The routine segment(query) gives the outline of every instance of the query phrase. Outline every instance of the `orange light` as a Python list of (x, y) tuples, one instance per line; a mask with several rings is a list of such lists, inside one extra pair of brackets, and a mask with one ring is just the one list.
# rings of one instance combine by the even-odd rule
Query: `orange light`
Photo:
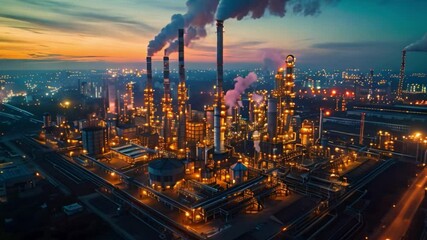
[(336, 90), (332, 90), (332, 94), (335, 95), (337, 93)]
[(326, 111), (325, 114), (326, 116), (330, 116), (331, 112), (330, 114), (330, 111)]

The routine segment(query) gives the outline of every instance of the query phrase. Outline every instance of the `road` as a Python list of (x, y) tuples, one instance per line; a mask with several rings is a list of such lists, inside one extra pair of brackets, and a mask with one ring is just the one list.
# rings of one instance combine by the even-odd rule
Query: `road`
[(425, 194), (425, 186), (427, 182), (427, 168), (426, 168), (418, 174), (413, 183), (406, 191), (398, 202), (395, 207), (391, 206), (390, 205), (391, 209), (382, 220), (382, 223), (385, 224), (385, 228), (380, 228), (368, 239), (387, 239), (394, 240), (400, 239), (404, 236), (410, 225), (412, 220), (415, 215), (417, 210), (423, 199)]

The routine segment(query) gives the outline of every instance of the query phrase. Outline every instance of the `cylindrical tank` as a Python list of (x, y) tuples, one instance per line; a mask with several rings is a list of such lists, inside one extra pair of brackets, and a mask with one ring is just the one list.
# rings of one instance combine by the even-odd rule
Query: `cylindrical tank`
[(98, 155), (107, 152), (108, 145), (107, 130), (106, 128), (102, 127), (88, 127), (82, 129), (82, 137), (83, 149), (87, 151), (87, 154), (92, 155)]
[(160, 187), (163, 189), (168, 189), (174, 186), (176, 183), (184, 178), (185, 171), (185, 167), (184, 163), (177, 159), (173, 158), (162, 158), (153, 161), (149, 163), (148, 167), (150, 182), (153, 187)]

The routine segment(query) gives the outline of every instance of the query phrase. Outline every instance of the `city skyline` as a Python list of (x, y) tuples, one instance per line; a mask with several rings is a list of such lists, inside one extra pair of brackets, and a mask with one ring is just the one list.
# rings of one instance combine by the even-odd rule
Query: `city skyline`
[[(186, 10), (185, 1), (127, 1), (121, 4), (107, 1), (84, 3), (77, 2), (21, 0), (17, 1), (6, 1), (0, 12), (0, 46), (0, 69), (74, 69), (120, 67), (143, 67), (148, 42), (169, 22), (172, 15), (177, 13), (184, 14)], [(299, 67), (326, 68), (390, 68), (399, 69), (401, 50), (407, 45), (423, 37), (427, 30), (421, 23), (427, 19), (422, 12), (417, 10), (427, 7), (427, 3), (422, 1), (380, 1), (360, 2), (345, 0), (331, 4), (321, 4), (319, 13), (309, 16), (289, 12), (282, 18), (267, 14), (261, 19), (252, 19), (247, 17), (240, 21), (229, 19), (225, 23), (225, 67), (262, 67), (264, 55), (271, 50), (285, 54), (292, 53), (298, 56)], [(208, 66), (214, 67), (215, 37), (215, 25), (207, 24), (207, 37), (195, 42), (186, 49), (188, 66), (196, 68)], [(425, 71), (423, 63), (427, 57), (424, 53), (410, 53), (408, 57), (408, 71)], [(153, 56), (153, 61), (160, 61), (163, 56), (160, 52)], [(177, 53), (171, 55), (171, 62), (177, 61)]]

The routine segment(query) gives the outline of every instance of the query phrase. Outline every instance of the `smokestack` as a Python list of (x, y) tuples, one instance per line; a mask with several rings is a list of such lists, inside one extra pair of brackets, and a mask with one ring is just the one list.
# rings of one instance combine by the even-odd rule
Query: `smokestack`
[(169, 57), (167, 56), (167, 52), (165, 49), (165, 54), (163, 59), (163, 63), (164, 83), (163, 81), (164, 89), (164, 96), (162, 100), (163, 108), (163, 134), (165, 146), (166, 150), (170, 142), (171, 134), (171, 125), (170, 114), (172, 106), (171, 101), (171, 96), (170, 81), (169, 77), (170, 73), (169, 68)]
[(167, 53), (165, 49), (165, 54), (163, 60), (163, 71), (164, 79), (163, 83), (164, 87), (164, 97), (167, 105), (170, 101), (171, 93), (170, 84), (170, 80), (169, 75), (170, 77), (169, 62), (169, 58), (167, 55)]
[(169, 56), (168, 58), (167, 53), (165, 50), (165, 54), (163, 60), (163, 65), (164, 69), (163, 67), (164, 73), (164, 79), (169, 79)]
[(366, 113), (362, 112), (364, 113), (361, 113), (360, 127), (359, 142), (360, 145), (363, 145), (364, 136), (364, 132), (365, 120)]
[(222, 101), (223, 81), (223, 21), (221, 20), (217, 20), (217, 25), (216, 23), (217, 29), (217, 89), (218, 97), (217, 101), (218, 105)]
[(147, 69), (147, 79), (146, 88), (152, 88), (152, 61), (151, 57), (148, 56), (146, 59)]
[(185, 149), (186, 145), (186, 118), (187, 98), (186, 79), (185, 75), (184, 54), (184, 29), (178, 29), (178, 48), (179, 54), (178, 52), (179, 58), (179, 74), (178, 97), (178, 112), (179, 116), (178, 133), (178, 149)]
[(147, 67), (147, 81), (146, 86), (144, 90), (144, 106), (146, 110), (146, 122), (149, 128), (150, 128), (152, 124), (154, 111), (153, 92), (153, 87), (152, 66), (152, 60), (150, 56), (149, 55), (146, 59)]
[(179, 76), (180, 82), (185, 82), (185, 75), (184, 56), (184, 29), (179, 29), (178, 32), (178, 38), (179, 44), (178, 48), (179, 54)]
[(406, 50), (403, 50), (402, 53), (402, 59), (400, 73), (400, 77), (397, 91), (397, 95), (396, 100), (402, 100), (403, 98), (402, 99), (403, 86), (405, 75), (406, 56)]
[(217, 94), (216, 105), (214, 111), (214, 152), (219, 154), (225, 152), (224, 142), (225, 136), (225, 126), (224, 128), (225, 120), (225, 110), (223, 104), (223, 44), (223, 20), (217, 20), (217, 70)]

